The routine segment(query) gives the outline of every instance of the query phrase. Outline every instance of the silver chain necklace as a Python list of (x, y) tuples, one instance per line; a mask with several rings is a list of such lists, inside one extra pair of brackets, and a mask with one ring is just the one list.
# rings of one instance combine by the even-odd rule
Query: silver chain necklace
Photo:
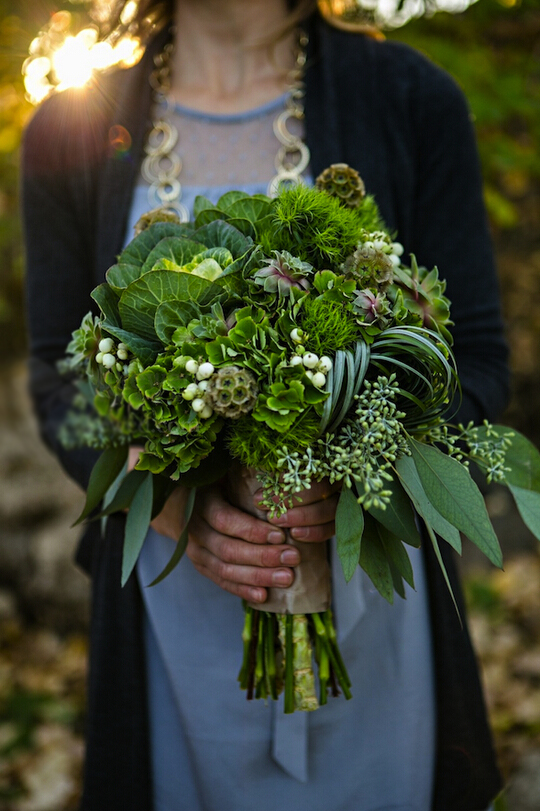
[[(288, 126), (291, 119), (304, 120), (304, 77), (308, 37), (305, 32), (299, 31), (295, 65), (288, 77), (289, 88), (285, 108), (276, 117), (273, 123), (273, 130), (280, 144), (274, 162), (276, 173), (268, 184), (267, 195), (274, 197), (282, 184), (295, 185), (302, 181), (302, 174), (307, 168), (310, 158), (309, 149), (300, 137), (289, 131)], [(179, 179), (182, 169), (182, 160), (174, 150), (178, 140), (178, 130), (165, 116), (153, 121), (145, 146), (146, 155), (141, 166), (142, 177), (149, 185), (148, 195), (151, 208), (163, 208), (174, 211), (184, 223), (189, 220), (189, 212), (182, 200), (182, 187)], [(165, 103), (167, 109), (169, 105), (167, 97), (170, 91), (170, 65), (174, 44), (168, 43), (160, 54), (154, 56), (154, 69), (150, 76), (154, 109)]]

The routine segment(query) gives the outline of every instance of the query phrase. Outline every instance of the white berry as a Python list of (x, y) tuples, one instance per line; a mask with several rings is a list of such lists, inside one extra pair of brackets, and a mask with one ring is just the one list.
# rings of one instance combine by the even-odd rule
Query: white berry
[(210, 377), (214, 371), (214, 367), (210, 362), (205, 362), (200, 365), (196, 374), (198, 380), (203, 380)]
[(110, 353), (114, 345), (113, 339), (109, 338), (103, 338), (99, 343), (99, 350), (102, 354)]
[(294, 328), (290, 333), (291, 340), (295, 343), (301, 343), (303, 339), (303, 334), (304, 336), (303, 330), (296, 328)]
[(213, 410), (210, 405), (207, 404), (206, 403), (204, 407), (200, 413), (200, 417), (203, 419), (207, 419), (212, 416), (213, 412)]
[(192, 405), (193, 410), (198, 413), (203, 411), (205, 407), (206, 403), (205, 402), (202, 398), (197, 398), (193, 400)]
[(198, 386), (194, 383), (190, 383), (185, 389), (182, 394), (182, 397), (186, 400), (194, 400), (198, 393)]
[(290, 361), (290, 365), (294, 367), (295, 366), (302, 365), (302, 359), (303, 358), (298, 355), (294, 355), (291, 359)]
[(309, 369), (305, 371), (305, 374), (308, 379), (313, 380), (314, 374), (311, 370), (310, 371)]
[(186, 371), (191, 374), (196, 374), (199, 368), (199, 366), (198, 362), (193, 359), (191, 359), (186, 362), (185, 367)]
[(112, 368), (116, 365), (116, 360), (115, 356), (109, 353), (104, 353), (103, 356), (102, 361), (103, 365), (107, 368)]
[(325, 385), (326, 381), (326, 377), (323, 373), (319, 372), (315, 372), (317, 373), (313, 374), (312, 381), (313, 385), (317, 387), (317, 388), (321, 388)]
[(332, 368), (333, 364), (331, 359), (327, 356), (322, 356), (319, 360), (318, 367), (317, 365), (318, 370), (324, 374), (327, 374)]
[(319, 361), (319, 357), (315, 353), (307, 352), (302, 356), (302, 361), (305, 367), (309, 369), (314, 369)]
[(398, 242), (393, 242), (391, 246), (392, 250), (392, 253), (397, 256), (401, 256), (404, 252), (404, 248), (402, 244)]
[(208, 380), (204, 379), (198, 383), (198, 389), (200, 392), (204, 392), (207, 390), (208, 386)]
[(96, 355), (95, 359), (97, 363), (102, 364), (103, 360), (103, 354), (102, 352), (98, 352)]

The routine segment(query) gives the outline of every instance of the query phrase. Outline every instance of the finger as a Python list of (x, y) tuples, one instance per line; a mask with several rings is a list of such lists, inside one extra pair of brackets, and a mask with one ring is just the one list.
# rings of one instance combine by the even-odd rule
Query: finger
[[(298, 505), (307, 505), (318, 501), (327, 499), (342, 489), (342, 482), (335, 482), (331, 485), (328, 479), (324, 479), (318, 482), (314, 482), (310, 488), (301, 491), (295, 494), (292, 498), (293, 506)], [(259, 509), (269, 509), (263, 507), (260, 502), (262, 495), (262, 489), (259, 489), (254, 495), (254, 504)]]
[(284, 543), (285, 535), (279, 528), (269, 525), (267, 521), (257, 518), (231, 505), (213, 491), (210, 496), (203, 497), (197, 505), (198, 511), (208, 525), (221, 534), (242, 539), (253, 544), (274, 544)]
[(267, 598), (267, 590), (263, 588), (258, 588), (233, 582), (222, 580), (214, 575), (213, 573), (204, 567), (197, 564), (194, 564), (197, 571), (201, 574), (209, 579), (221, 588), (234, 595), (249, 602), (258, 603), (263, 603)]
[(286, 513), (281, 516), (273, 518), (268, 518), (268, 522), (274, 525), (282, 527), (306, 527), (319, 524), (325, 524), (334, 520), (339, 498), (337, 492), (325, 500), (321, 500), (310, 504), (303, 504), (289, 509)]
[(190, 523), (190, 536), (199, 547), (207, 549), (213, 556), (224, 563), (255, 567), (274, 568), (281, 566), (294, 566), (300, 562), (300, 554), (295, 547), (284, 545), (254, 544), (219, 533), (207, 524), (204, 519), (200, 518)]
[(297, 541), (313, 543), (326, 541), (335, 535), (335, 522), (332, 521), (325, 524), (321, 524), (312, 526), (300, 527), (292, 527), (290, 531), (292, 538)]
[(291, 585), (294, 579), (294, 574), (290, 568), (269, 569), (262, 567), (242, 565), (226, 562), (216, 557), (204, 546), (197, 545), (192, 551), (195, 563), (209, 571), (212, 575), (214, 582), (222, 581), (256, 587), (266, 588), (271, 587), (287, 587)]

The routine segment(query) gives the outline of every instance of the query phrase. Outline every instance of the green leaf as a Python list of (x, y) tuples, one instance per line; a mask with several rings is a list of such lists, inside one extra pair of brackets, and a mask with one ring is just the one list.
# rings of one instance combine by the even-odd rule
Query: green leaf
[(123, 551), (121, 585), (125, 585), (136, 563), (151, 521), (153, 501), (153, 473), (147, 473), (139, 484), (133, 497), (126, 521)]
[(148, 340), (122, 328), (118, 328), (106, 321), (103, 324), (103, 328), (119, 341), (124, 343), (128, 348), (142, 363), (145, 366), (153, 364), (157, 354), (164, 348), (155, 340)]
[(128, 446), (124, 445), (119, 447), (106, 449), (99, 457), (94, 466), (91, 473), (87, 490), (86, 501), (82, 513), (76, 521), (73, 526), (75, 526), (82, 522), (98, 505), (102, 500), (109, 488), (113, 483), (121, 471), (126, 461), (128, 454)]
[(391, 532), (386, 531), (386, 533), (381, 532), (381, 539), (387, 558), (391, 565), (395, 567), (401, 577), (414, 589), (414, 577), (411, 563), (407, 552), (401, 540)]
[(96, 517), (97, 518), (105, 517), (120, 511), (127, 510), (130, 506), (134, 496), (140, 485), (147, 474), (144, 471), (132, 470), (120, 481), (116, 492), (108, 503), (104, 503), (104, 507)]
[(257, 199), (257, 198), (248, 197), (238, 200), (227, 209), (227, 212), (232, 221), (238, 219), (248, 220), (252, 225), (262, 218), (270, 213), (271, 207), (271, 203), (270, 199), (266, 200)]
[(228, 213), (231, 206), (239, 200), (246, 199), (250, 198), (249, 193), (237, 190), (233, 190), (223, 194), (219, 199), (216, 204), (217, 208), (224, 212)]
[(188, 273), (179, 273), (174, 271), (156, 270), (147, 273), (139, 279), (130, 284), (121, 296), (119, 308), (123, 325), (125, 329), (151, 341), (156, 339), (154, 320), (157, 308), (165, 301), (192, 301), (200, 305), (210, 304), (219, 298), (222, 292), (221, 288), (210, 281)]
[(115, 325), (113, 326), (121, 327), (121, 324), (118, 306), (119, 299), (116, 293), (110, 288), (108, 284), (104, 283), (94, 289), (91, 294), (91, 298), (97, 303), (106, 319), (108, 323)]
[(177, 239), (179, 238), (170, 237), (162, 240), (155, 246), (148, 256), (143, 266), (141, 275), (154, 269), (162, 269), (167, 266), (165, 262), (172, 263), (173, 269), (180, 268), (192, 261), (194, 257), (206, 249), (202, 243), (185, 238)]
[(440, 550), (437, 539), (431, 527), (427, 523), (425, 527), (431, 542), (444, 579), (455, 607), (457, 615), (461, 623), (461, 619), (459, 610), (448, 575)]
[(400, 478), (401, 483), (406, 492), (411, 499), (416, 510), (428, 525), (439, 535), (443, 538), (460, 554), (462, 549), (459, 530), (445, 519), (433, 506), (424, 490), (412, 457), (404, 456), (396, 462), (396, 470)]
[[(506, 482), (522, 489), (540, 492), (540, 452), (525, 436), (514, 430), (497, 425), (493, 427), (499, 435), (512, 433), (511, 446), (505, 450), (505, 465), (511, 468), (510, 472), (505, 473)], [(484, 426), (480, 426), (478, 430), (480, 438), (486, 438), (487, 430)]]
[(191, 233), (192, 227), (185, 224), (158, 222), (145, 229), (132, 240), (121, 253), (118, 259), (118, 264), (124, 264), (142, 267), (153, 248), (163, 239), (169, 237), (181, 237)]
[(214, 247), (223, 247), (228, 249), (235, 259), (244, 255), (253, 245), (252, 240), (245, 236), (237, 229), (228, 223), (221, 220), (216, 220), (207, 225), (197, 229), (193, 237), (209, 248)]
[(185, 526), (176, 545), (172, 556), (165, 568), (148, 586), (154, 586), (163, 580), (179, 563), (187, 547), (188, 539), (188, 527), (193, 511), (197, 489), (193, 488), (188, 493), (185, 510)]
[(514, 498), (516, 505), (525, 524), (535, 537), (540, 541), (540, 494), (535, 490), (528, 489), (509, 484), (508, 486)]
[(495, 565), (502, 569), (502, 554), (498, 539), (491, 524), (484, 500), (477, 486), (471, 477), (468, 469), (455, 459), (448, 456), (436, 448), (409, 438), (409, 444), (418, 473), (427, 496), (437, 511), (453, 525), (467, 536), (488, 558)]
[(106, 274), (107, 286), (110, 286), (113, 290), (119, 294), (133, 281), (141, 276), (143, 266), (136, 264), (119, 263), (109, 268)]
[(410, 499), (399, 480), (395, 479), (391, 482), (385, 482), (385, 488), (392, 491), (389, 503), (385, 510), (374, 507), (368, 509), (371, 515), (397, 537), (413, 547), (420, 547), (421, 541)]
[(338, 503), (335, 517), (336, 527), (337, 552), (340, 559), (346, 581), (350, 581), (359, 562), (362, 534), (364, 526), (364, 511), (349, 487), (343, 487)]
[(180, 327), (186, 327), (192, 320), (200, 317), (201, 313), (201, 309), (192, 301), (178, 301), (174, 300), (165, 302), (159, 305), (156, 311), (154, 321), (154, 326), (158, 337), (165, 346), (171, 345), (174, 332)]
[(387, 530), (367, 513), (364, 516), (364, 531), (362, 539), (359, 562), (361, 566), (367, 574), (382, 597), (392, 604), (394, 599), (394, 586), (390, 564), (384, 548), (383, 539), (387, 534)]
[(193, 217), (195, 221), (199, 214), (206, 209), (214, 209), (215, 205), (207, 198), (201, 195), (197, 195), (195, 198), (193, 208)]

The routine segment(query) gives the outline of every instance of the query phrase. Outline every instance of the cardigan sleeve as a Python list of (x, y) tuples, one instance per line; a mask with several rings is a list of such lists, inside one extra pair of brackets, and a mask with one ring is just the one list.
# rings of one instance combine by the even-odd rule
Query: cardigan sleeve
[(412, 210), (410, 243), (422, 264), (428, 267), (438, 266), (441, 277), (447, 280), (446, 293), (451, 300), (454, 346), (462, 388), (462, 401), (452, 422), (495, 419), (505, 407), (508, 393), (507, 349), (500, 310), (499, 289), (490, 236), (482, 196), (482, 181), (471, 117), (463, 93), (448, 75), (421, 58), (419, 65), (425, 75), (417, 75), (411, 91), (411, 118), (416, 134), (414, 204)]
[(22, 176), (23, 219), (26, 250), (26, 287), (30, 358), (30, 387), (43, 439), (58, 457), (69, 475), (85, 488), (96, 456), (95, 452), (85, 449), (67, 452), (56, 438), (74, 394), (74, 388), (57, 374), (56, 363), (64, 354), (72, 333), (91, 306), (90, 292), (93, 288), (93, 179), (103, 153), (103, 115), (98, 113), (85, 92), (69, 91), (45, 102), (37, 111), (26, 130), (23, 143)]

